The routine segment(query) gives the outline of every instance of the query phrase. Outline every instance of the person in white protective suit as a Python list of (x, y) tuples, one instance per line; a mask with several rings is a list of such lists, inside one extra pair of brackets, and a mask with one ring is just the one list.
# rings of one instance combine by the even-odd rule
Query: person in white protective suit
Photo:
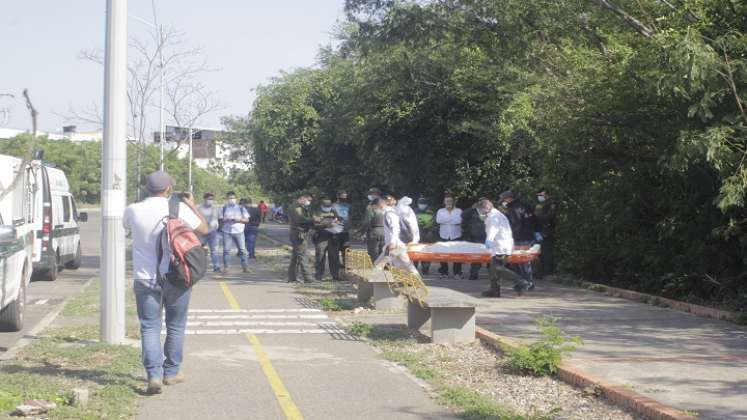
[(381, 269), (388, 263), (394, 267), (408, 270), (419, 277), (419, 273), (412, 263), (407, 252), (407, 245), (400, 237), (401, 230), (400, 219), (400, 215), (393, 206), (396, 202), (393, 196), (387, 195), (386, 197), (375, 200), (374, 205), (384, 211), (384, 223), (385, 249), (374, 264), (376, 268)]
[(489, 271), (490, 275), (490, 289), (482, 293), (483, 296), (490, 297), (500, 297), (500, 282), (501, 278), (511, 279), (514, 283), (514, 288), (520, 296), (527, 287), (527, 282), (520, 276), (505, 267), (508, 256), (513, 252), (514, 242), (510, 224), (506, 216), (494, 208), (493, 204), (488, 200), (481, 200), (478, 205), (478, 210), (481, 215), (486, 215), (485, 223), (486, 227), (486, 239), (485, 246), (491, 251), (492, 255)]
[(397, 203), (396, 210), (401, 219), (407, 226), (413, 238), (406, 245), (417, 244), (420, 242), (420, 235), (417, 217), (411, 206), (413, 200), (407, 196), (403, 196)]

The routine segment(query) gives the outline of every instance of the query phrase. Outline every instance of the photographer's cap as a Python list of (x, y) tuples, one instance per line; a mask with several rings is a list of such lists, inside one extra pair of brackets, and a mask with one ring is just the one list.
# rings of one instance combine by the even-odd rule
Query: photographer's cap
[(174, 187), (175, 183), (174, 179), (167, 173), (163, 171), (157, 171), (152, 173), (146, 177), (146, 186), (148, 190), (152, 193), (159, 193), (165, 191), (169, 187)]

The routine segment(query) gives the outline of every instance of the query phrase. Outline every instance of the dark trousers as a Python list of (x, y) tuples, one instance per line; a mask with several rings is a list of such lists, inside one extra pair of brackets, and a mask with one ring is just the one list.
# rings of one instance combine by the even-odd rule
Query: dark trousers
[(322, 280), (325, 272), (325, 268), (328, 262), (330, 273), (334, 281), (335, 280), (339, 280), (339, 270), (340, 266), (339, 251), (339, 245), (337, 239), (332, 235), (326, 235), (316, 239), (315, 244), (315, 276), (317, 280)]
[(421, 262), (414, 262), (414, 265), (417, 269), (419, 265), (420, 267), (420, 272), (424, 275), (428, 275), (429, 273), (431, 263), (427, 261), (423, 261)]
[(376, 260), (381, 254), (383, 252), (385, 239), (384, 238), (383, 229), (376, 228), (369, 231), (367, 235), (367, 250), (372, 262)]
[[(512, 264), (508, 267), (520, 276), (529, 284), (533, 284), (534, 282), (532, 266), (531, 262), (527, 263), (521, 264)], [(531, 245), (531, 242), (516, 242), (516, 245)]]
[(244, 232), (247, 251), (249, 258), (256, 258), (255, 252), (258, 233), (258, 226), (250, 225), (246, 225)]
[(555, 271), (555, 267), (554, 254), (555, 243), (554, 239), (549, 239), (545, 238), (541, 245), (541, 253), (539, 258), (539, 262), (541, 278), (547, 275), (553, 275)]
[(506, 268), (505, 257), (494, 256), (491, 260), (489, 268), (490, 284), (490, 290), (500, 294), (500, 284), (501, 280), (509, 280), (513, 282), (515, 288), (518, 287), (524, 290), (527, 286), (527, 282), (520, 276), (513, 271)]
[(288, 273), (288, 282), (294, 282), (298, 280), (298, 276), (300, 276), (302, 281), (307, 282), (311, 282), (312, 278), (311, 274), (312, 270), (311, 265), (311, 261), (307, 253), (307, 251), (309, 240), (309, 232), (299, 232), (291, 230), (290, 238), (292, 246), (292, 251)]
[(350, 247), (350, 235), (348, 231), (343, 232), (335, 235), (335, 238), (337, 242), (341, 256), (341, 260), (342, 262), (341, 266), (344, 267), (346, 266), (346, 252)]
[[(462, 275), (462, 263), (453, 263), (453, 275)], [(441, 275), (448, 275), (448, 263), (441, 261), (439, 270), (438, 270)], [(440, 241), (445, 242), (456, 241), (460, 241), (461, 237), (453, 239), (448, 239), (440, 238)]]

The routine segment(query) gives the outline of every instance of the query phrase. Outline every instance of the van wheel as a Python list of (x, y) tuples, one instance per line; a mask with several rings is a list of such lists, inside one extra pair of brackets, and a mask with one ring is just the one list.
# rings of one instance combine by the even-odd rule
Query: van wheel
[(24, 320), (24, 312), (26, 301), (26, 276), (25, 272), (26, 268), (24, 268), (24, 273), (21, 282), (19, 293), (16, 299), (0, 312), (0, 331), (5, 332), (15, 332), (19, 331), (23, 328)]
[(76, 251), (75, 256), (73, 260), (69, 261), (65, 264), (65, 268), (69, 269), (73, 269), (75, 270), (79, 268), (80, 268), (82, 261), (82, 254), (81, 250), (80, 243), (78, 243), (76, 249)]

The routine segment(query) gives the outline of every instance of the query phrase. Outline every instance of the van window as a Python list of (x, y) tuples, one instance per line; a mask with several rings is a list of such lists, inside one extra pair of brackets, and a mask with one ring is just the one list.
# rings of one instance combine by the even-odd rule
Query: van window
[(76, 203), (75, 202), (74, 198), (70, 197), (71, 203), (72, 204), (73, 220), (77, 221), (79, 220), (79, 216)]
[(63, 221), (66, 222), (70, 222), (71, 218), (71, 212), (72, 214), (71, 208), (70, 197), (66, 196), (62, 199), (63, 205)]

